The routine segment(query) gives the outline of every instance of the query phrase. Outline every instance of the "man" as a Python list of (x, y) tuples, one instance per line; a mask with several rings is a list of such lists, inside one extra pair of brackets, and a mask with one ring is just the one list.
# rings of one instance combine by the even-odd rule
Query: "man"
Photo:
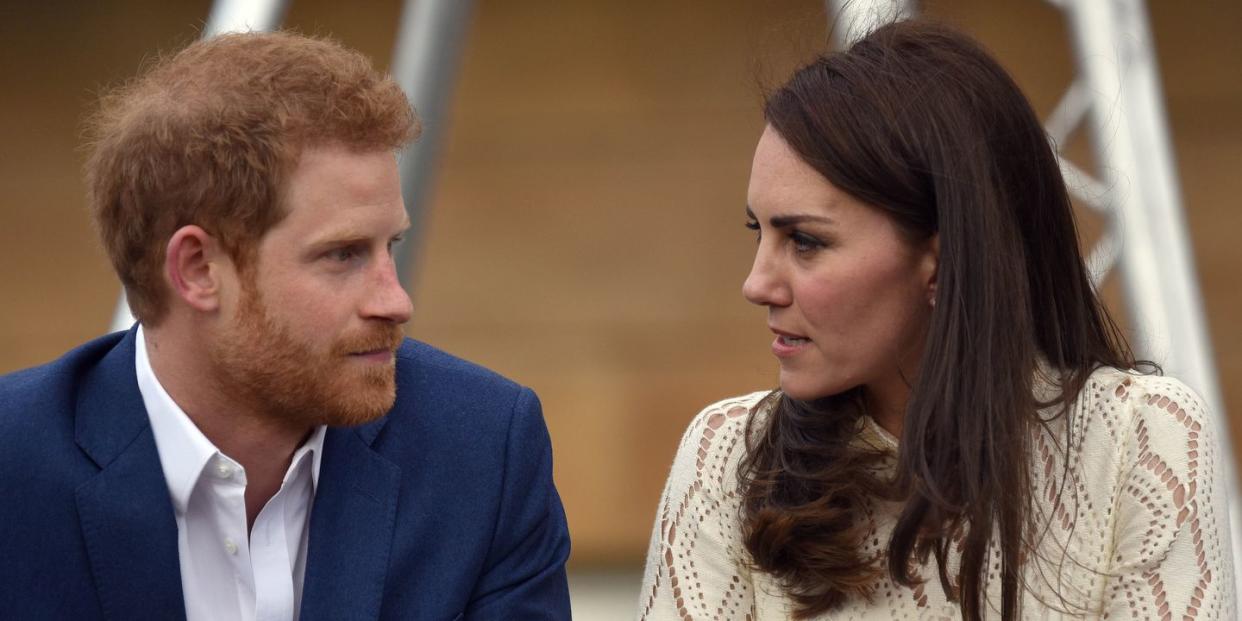
[(84, 344), (53, 363), (0, 378), (0, 615), (15, 619), (428, 619), (569, 619), (564, 567), (570, 546), (563, 511), (552, 481), (550, 446), (537, 399), (530, 390), (401, 335), (412, 308), (395, 275), (391, 249), (407, 227), (394, 153), (417, 135), (417, 121), (403, 93), (360, 55), (329, 41), (281, 33), (229, 35), (195, 43), (107, 97), (92, 124), (92, 152), (87, 165), (90, 207), (138, 323), (133, 329)]

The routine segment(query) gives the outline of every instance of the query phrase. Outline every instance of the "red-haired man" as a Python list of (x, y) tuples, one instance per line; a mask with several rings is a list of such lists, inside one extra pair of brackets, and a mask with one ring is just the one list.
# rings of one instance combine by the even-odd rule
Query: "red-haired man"
[(17, 619), (569, 619), (564, 567), (570, 546), (563, 511), (552, 481), (550, 445), (537, 399), (530, 390), (402, 335), (412, 307), (396, 277), (391, 250), (408, 226), (394, 155), (418, 134), (417, 119), (401, 90), (359, 54), (327, 40), (278, 33), (227, 35), (193, 44), (106, 97), (92, 124), (91, 156), (87, 165), (90, 207), (138, 322), (133, 329), (85, 344), (48, 365), (0, 378), (0, 584), (0, 615)]

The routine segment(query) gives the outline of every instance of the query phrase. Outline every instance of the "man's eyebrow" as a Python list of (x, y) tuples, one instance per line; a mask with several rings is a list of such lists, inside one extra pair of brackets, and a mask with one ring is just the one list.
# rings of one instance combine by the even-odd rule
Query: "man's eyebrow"
[[(790, 214), (773, 216), (769, 220), (770, 225), (774, 228), (784, 228), (806, 222), (817, 222), (829, 224), (835, 223), (833, 219), (826, 216), (815, 214)], [(747, 205), (746, 210), (746, 214), (749, 219), (754, 220), (758, 219), (753, 212), (751, 208)]]
[[(342, 229), (324, 235), (315, 239), (309, 244), (311, 248), (327, 248), (368, 243), (373, 239), (373, 235), (358, 230)], [(412, 226), (408, 219), (402, 223), (399, 230), (391, 236), (395, 238), (404, 235)]]
[(309, 243), (307, 247), (313, 252), (341, 247), (353, 246), (368, 243), (372, 237), (352, 231), (340, 231), (334, 233), (321, 236), (316, 238)]

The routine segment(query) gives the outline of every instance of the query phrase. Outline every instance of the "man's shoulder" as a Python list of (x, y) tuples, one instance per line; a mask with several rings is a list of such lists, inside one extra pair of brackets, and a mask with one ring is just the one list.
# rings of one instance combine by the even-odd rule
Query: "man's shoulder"
[(106, 354), (114, 349), (126, 336), (127, 332), (117, 332), (100, 337), (78, 346), (52, 361), (45, 364), (0, 375), (0, 425), (8, 424), (14, 416), (36, 406), (41, 410), (55, 409), (59, 405), (70, 406), (76, 395), (78, 385)]
[(467, 415), (481, 424), (483, 417), (505, 422), (516, 409), (530, 409), (522, 406), (524, 401), (536, 402), (533, 393), (522, 385), (478, 364), (470, 362), (422, 342), (407, 338), (396, 352), (397, 400), (393, 411), (415, 410), (424, 418), (452, 417), (458, 420)]
[[(66, 485), (76, 480), (75, 469), (84, 455), (74, 448), (82, 428), (78, 415), (83, 404), (101, 405), (117, 401), (116, 392), (106, 388), (127, 371), (125, 365), (118, 363), (125, 354), (122, 347), (127, 333), (115, 333), (93, 340), (71, 350), (59, 358), (46, 364), (0, 376), (0, 483), (15, 486), (19, 480), (24, 485), (42, 481), (44, 486), (55, 480)], [(98, 421), (112, 430), (128, 429), (115, 420)], [(29, 476), (29, 463), (40, 463), (40, 476), (36, 479)], [(129, 354), (128, 373), (132, 376), (132, 353)]]
[(465, 495), (477, 499), (497, 500), (504, 485), (503, 473), (512, 467), (512, 460), (537, 459), (539, 451), (529, 448), (547, 442), (547, 432), (538, 400), (533, 391), (492, 371), (421, 342), (407, 339), (397, 351), (396, 401), (384, 419), (358, 430), (372, 447), (399, 466), (411, 466), (406, 471), (422, 494), (438, 495), (431, 490), (440, 490), (445, 496), (473, 490)]
[(490, 389), (510, 392), (522, 388), (518, 384), (494, 371), (446, 352), (426, 343), (407, 337), (396, 352), (398, 377), (403, 379), (435, 382), (438, 386), (456, 388), (467, 386), (472, 389), (486, 390)]

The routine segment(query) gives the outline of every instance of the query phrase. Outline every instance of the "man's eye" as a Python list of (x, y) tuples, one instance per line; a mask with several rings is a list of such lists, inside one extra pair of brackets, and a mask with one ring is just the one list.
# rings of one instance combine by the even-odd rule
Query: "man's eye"
[(349, 247), (335, 249), (329, 253), (329, 257), (334, 261), (343, 263), (352, 261), (354, 259), (358, 256), (356, 249)]
[(404, 240), (404, 235), (399, 235), (390, 239), (387, 245), (387, 248), (390, 254), (394, 246), (400, 245)]

